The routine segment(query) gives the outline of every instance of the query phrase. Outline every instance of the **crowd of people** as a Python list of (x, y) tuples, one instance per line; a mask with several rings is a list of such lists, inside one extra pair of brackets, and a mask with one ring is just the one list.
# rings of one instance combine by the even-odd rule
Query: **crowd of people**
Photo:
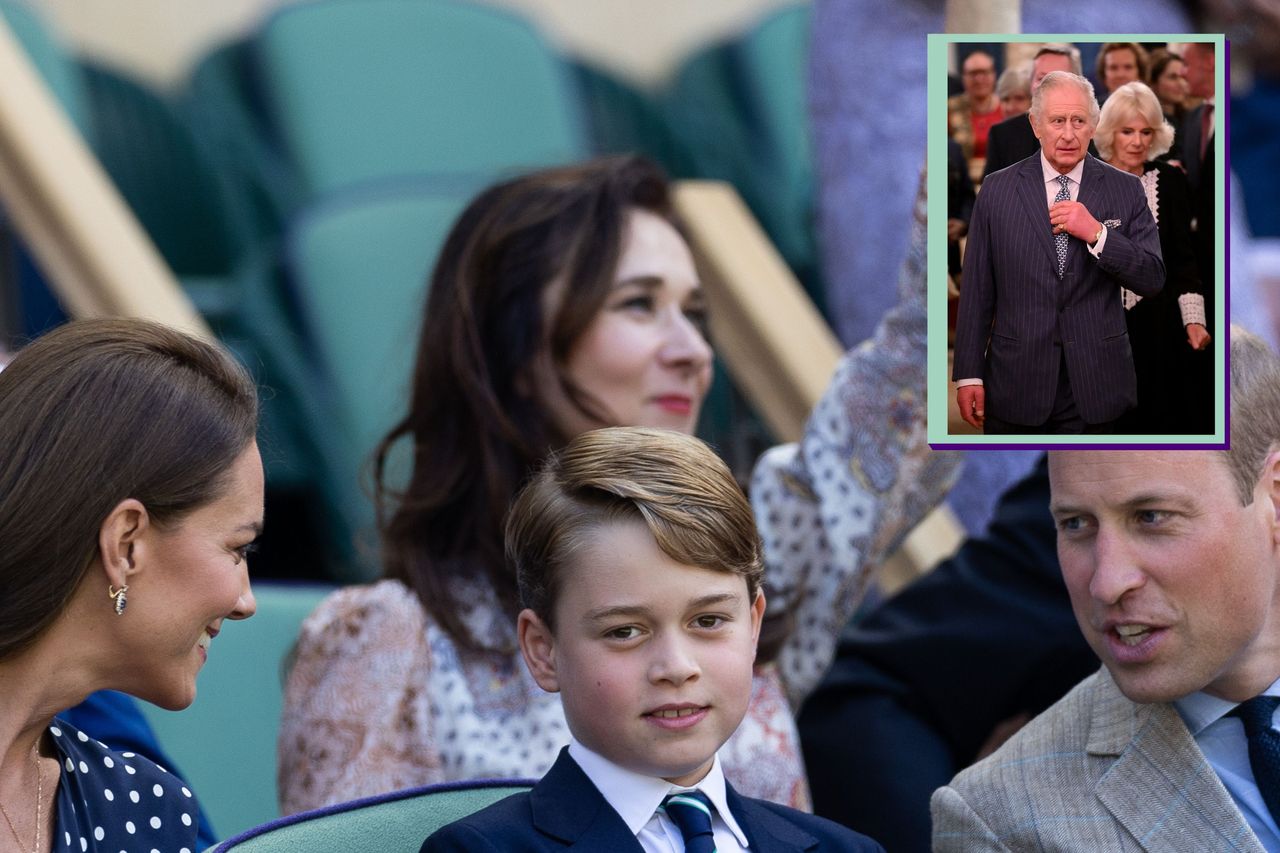
[[(983, 173), (977, 188), (966, 184), (956, 165), (949, 172), (949, 267), (959, 304), (955, 322), (955, 380), (958, 416), (973, 429), (989, 434), (1080, 433), (1162, 435), (1209, 434), (1215, 430), (1212, 338), (1215, 252), (1213, 113), (1216, 55), (1213, 43), (1197, 42), (1161, 47), (1150, 55), (1141, 44), (1103, 43), (1097, 53), (1098, 90), (1082, 75), (1080, 51), (1074, 44), (1048, 44), (1038, 48), (1030, 64), (1031, 109), (989, 128), (984, 158), (967, 160), (971, 173)], [(1047, 216), (1026, 216), (1018, 201), (1026, 185), (1046, 183)], [(1064, 73), (1072, 75), (1074, 111), (1049, 94)], [(1049, 264), (1031, 260), (1023, 247), (1043, 242)], [(1136, 183), (1096, 167), (1099, 161), (1137, 178)], [(1136, 246), (1159, 270), (1136, 261), (1129, 248)], [(1033, 279), (1045, 282), (1043, 287), (1022, 286)], [(1145, 198), (1146, 214), (1135, 204)]]

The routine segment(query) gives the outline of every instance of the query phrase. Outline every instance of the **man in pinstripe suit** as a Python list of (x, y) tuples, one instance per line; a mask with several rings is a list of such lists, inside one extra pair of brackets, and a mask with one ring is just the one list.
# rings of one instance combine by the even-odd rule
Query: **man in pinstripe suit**
[(1231, 443), (1228, 451), (1060, 451), (1049, 454), (1050, 508), (1057, 526), (1059, 560), (1077, 624), (1104, 666), (1016, 734), (990, 757), (962, 772), (932, 797), (934, 851), (1196, 851), (1280, 851), (1280, 734), (1274, 722), (1280, 705), (1280, 359), (1258, 338), (1234, 326), (1231, 332)]
[(986, 178), (973, 211), (963, 271), (953, 375), (958, 384), (957, 401), (963, 420), (989, 434), (1109, 432), (1114, 421), (1136, 404), (1136, 381), (1120, 292), (1122, 286), (1146, 297), (1160, 292), (1165, 276), (1157, 229), (1139, 178), (1113, 168), (1086, 153), (1100, 113), (1090, 82), (1077, 75), (1061, 71), (1048, 74), (1034, 92), (1030, 116), (1041, 149), (1034, 155)]

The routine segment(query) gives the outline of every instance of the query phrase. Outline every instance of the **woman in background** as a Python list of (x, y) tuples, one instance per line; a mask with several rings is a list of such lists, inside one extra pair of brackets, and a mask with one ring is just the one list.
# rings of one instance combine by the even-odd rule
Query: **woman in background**
[(1160, 103), (1151, 89), (1138, 81), (1119, 87), (1104, 103), (1094, 141), (1103, 159), (1111, 165), (1135, 175), (1141, 180), (1152, 215), (1156, 219), (1166, 272), (1165, 286), (1157, 296), (1144, 298), (1122, 289), (1138, 384), (1138, 405), (1126, 428), (1131, 432), (1151, 434), (1175, 434), (1187, 431), (1186, 401), (1209, 399), (1208, 395), (1188, 393), (1186, 364), (1193, 351), (1205, 350), (1211, 339), (1205, 324), (1205, 298), (1190, 245), (1190, 200), (1185, 178), (1179, 169), (1156, 159), (1171, 146), (1174, 131), (1162, 114)]
[(1007, 119), (1028, 112), (1030, 108), (1031, 96), (1031, 80), (1030, 69), (1024, 66), (1020, 67), (1010, 66), (1001, 73), (996, 85), (996, 95), (1000, 103), (1003, 118)]
[[(526, 175), (489, 188), (467, 206), (447, 239), (432, 275), (407, 415), (379, 445), (376, 462), (385, 580), (331, 594), (304, 623), (287, 689), (279, 746), (280, 788), (285, 813), (424, 783), (473, 778), (542, 776), (569, 738), (558, 696), (540, 691), (526, 670), (515, 646), (516, 583), (503, 554), (502, 524), (509, 502), (546, 452), (590, 428), (635, 424), (693, 433), (712, 373), (703, 289), (661, 173), (643, 158), (615, 157)], [(944, 493), (954, 464), (946, 454), (932, 455), (924, 440), (923, 200), (912, 264), (903, 278), (903, 304), (888, 316), (878, 337), (843, 360), (799, 447), (774, 448), (758, 464), (750, 490), (765, 548), (770, 606), (761, 640), (755, 684), (748, 716), (721, 753), (728, 779), (744, 794), (807, 808), (809, 800), (792, 711), (818, 681), (875, 565)], [(387, 455), (401, 441), (412, 446), (412, 472), (404, 492), (391, 489)]]
[(1164, 119), (1174, 128), (1175, 135), (1167, 152), (1158, 158), (1177, 166), (1180, 149), (1178, 134), (1186, 114), (1189, 95), (1185, 63), (1180, 55), (1166, 49), (1159, 49), (1150, 54), (1150, 68), (1147, 83), (1159, 100)]
[(244, 370), (218, 349), (173, 330), (139, 320), (94, 320), (69, 323), (23, 348), (0, 374), (0, 597), (0, 814), (6, 826), (0, 828), (22, 850), (196, 850), (196, 813), (192, 792), (160, 767), (131, 752), (116, 753), (55, 716), (97, 690), (117, 689), (175, 711), (194, 701), (196, 676), (225, 620), (250, 617), (256, 609), (247, 578), (246, 552), (262, 528), (263, 474), (256, 443), (257, 392)]

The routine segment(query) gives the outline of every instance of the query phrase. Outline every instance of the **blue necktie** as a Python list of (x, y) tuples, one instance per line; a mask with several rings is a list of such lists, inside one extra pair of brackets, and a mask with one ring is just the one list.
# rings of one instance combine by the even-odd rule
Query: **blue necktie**
[(699, 791), (691, 791), (668, 796), (663, 803), (663, 808), (670, 819), (679, 827), (684, 841), (686, 853), (715, 853), (716, 848), (712, 828), (712, 806), (706, 795)]
[(1254, 697), (1238, 706), (1231, 713), (1242, 720), (1248, 741), (1249, 758), (1255, 781), (1274, 819), (1280, 820), (1280, 733), (1271, 726), (1275, 711), (1280, 702), (1280, 697), (1262, 695)]
[[(1055, 235), (1055, 242), (1058, 268), (1057, 266), (1058, 277), (1062, 277), (1064, 271), (1069, 235), (1065, 230)], [(1060, 189), (1055, 197), (1053, 202), (1070, 201), (1069, 186), (1069, 178), (1065, 175), (1060, 175), (1056, 178), (1060, 184)]]

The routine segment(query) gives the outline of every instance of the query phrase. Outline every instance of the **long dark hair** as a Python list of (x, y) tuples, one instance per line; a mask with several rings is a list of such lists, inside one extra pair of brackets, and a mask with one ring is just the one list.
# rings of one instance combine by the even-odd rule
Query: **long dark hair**
[[(463, 621), (464, 602), (458, 600), (458, 580), (484, 576), (514, 623), (518, 602), (516, 580), (504, 561), (502, 524), (511, 499), (545, 454), (571, 438), (557, 434), (546, 410), (532, 395), (532, 365), (548, 350), (568, 399), (590, 414), (590, 401), (567, 380), (563, 369), (571, 347), (598, 313), (612, 287), (623, 244), (628, 211), (637, 207), (676, 223), (665, 176), (653, 163), (641, 157), (621, 156), (536, 172), (492, 186), (470, 203), (450, 232), (432, 274), (415, 366), (408, 414), (380, 441), (374, 456), (375, 492), (385, 577), (398, 579), (415, 591), (425, 609), (460, 648), (478, 652), (494, 648), (493, 639), (474, 637)], [(412, 473), (403, 492), (389, 485), (387, 456), (401, 439), (412, 443)], [(552, 281), (562, 290), (553, 307), (544, 296)]]
[(22, 349), (0, 375), (0, 594), (0, 661), (29, 647), (60, 616), (97, 554), (99, 525), (121, 500), (137, 498), (157, 525), (172, 524), (224, 493), (232, 463), (254, 438), (258, 413), (257, 389), (243, 368), (219, 348), (155, 323), (130, 318), (75, 321), (52, 331)]

